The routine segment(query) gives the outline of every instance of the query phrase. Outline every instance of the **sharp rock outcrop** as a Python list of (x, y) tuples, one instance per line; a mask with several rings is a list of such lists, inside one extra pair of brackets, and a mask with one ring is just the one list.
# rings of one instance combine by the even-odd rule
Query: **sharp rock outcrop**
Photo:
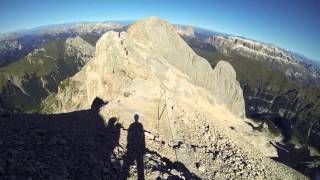
[[(88, 107), (96, 96), (108, 98), (110, 99), (113, 92), (120, 92), (122, 88), (129, 85), (133, 77), (126, 75), (128, 74), (145, 77), (155, 74), (157, 81), (162, 81), (166, 79), (170, 79), (169, 73), (162, 72), (163, 70), (170, 71), (170, 66), (172, 66), (181, 73), (186, 76), (185, 79), (208, 90), (209, 99), (214, 103), (224, 104), (237, 116), (244, 117), (244, 101), (242, 95), (242, 91), (237, 81), (235, 72), (231, 65), (226, 62), (219, 63), (216, 69), (212, 71), (211, 67), (207, 61), (194, 53), (190, 47), (177, 35), (173, 26), (157, 18), (152, 18), (145, 21), (141, 21), (131, 26), (127, 32), (109, 32), (102, 36), (97, 43), (96, 56), (84, 69), (84, 70), (65, 82), (74, 83), (83, 81), (81, 79), (85, 80), (85, 84), (79, 84), (80, 87), (69, 88), (75, 91), (86, 89), (82, 95), (86, 96), (87, 104), (82, 101), (75, 102), (66, 100), (74, 105), (59, 107), (53, 111), (72, 111), (76, 107), (84, 106), (83, 108)], [(61, 90), (56, 97), (59, 102), (59, 96), (67, 92)], [(124, 81), (115, 82), (116, 78)], [(65, 104), (63, 98), (61, 104)], [(162, 65), (157, 63), (167, 63)], [(132, 66), (138, 66), (134, 69)]]

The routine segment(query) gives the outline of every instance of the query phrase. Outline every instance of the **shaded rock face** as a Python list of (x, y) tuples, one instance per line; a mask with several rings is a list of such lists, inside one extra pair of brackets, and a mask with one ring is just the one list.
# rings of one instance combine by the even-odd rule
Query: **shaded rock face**
[(298, 137), (301, 142), (308, 144), (320, 149), (320, 142), (317, 140), (320, 138), (319, 107), (318, 103), (313, 102), (320, 98), (313, 100), (309, 99), (313, 97), (300, 92), (299, 89), (284, 90), (278, 91), (274, 89), (268, 84), (262, 84), (253, 86), (242, 82), (242, 87), (244, 91), (244, 96), (246, 104), (246, 114), (248, 117), (260, 120), (269, 120), (273, 121), (275, 125), (281, 129), (285, 136), (285, 141), (289, 140), (293, 137), (297, 138)]
[(18, 36), (14, 34), (11, 35), (3, 39), (0, 39), (0, 67), (4, 66), (10, 63), (15, 60), (20, 58), (27, 54), (28, 52), (32, 51), (31, 49), (35, 47), (24, 47), (26, 46), (22, 45), (21, 38), (18, 38)]
[[(124, 174), (134, 179), (144, 175), (150, 179), (166, 179), (173, 176), (179, 179), (217, 179), (244, 178), (255, 179), (272, 177), (279, 178), (290, 177), (305, 178), (304, 176), (265, 157), (250, 142), (239, 134), (249, 133), (250, 129), (244, 124), (244, 102), (240, 86), (236, 79), (236, 73), (229, 63), (220, 61), (214, 71), (207, 61), (195, 54), (192, 50), (181, 38), (172, 25), (156, 17), (152, 17), (138, 22), (128, 28), (128, 32), (109, 32), (103, 35), (97, 42), (95, 57), (88, 62), (78, 73), (60, 83), (58, 93), (47, 98), (42, 104), (42, 112), (57, 114), (90, 108), (93, 101), (99, 96), (101, 102), (108, 101), (108, 105), (104, 105), (96, 110), (105, 122), (114, 117), (123, 127), (120, 136), (119, 143), (127, 155), (133, 149), (134, 158), (137, 162), (135, 166), (131, 158), (124, 157)], [(150, 165), (159, 162), (170, 167), (155, 166), (158, 168), (165, 169), (166, 173), (160, 173)], [(135, 143), (127, 142), (134, 138), (139, 139), (140, 149)], [(230, 123), (235, 124), (237, 129), (230, 129)], [(132, 128), (136, 129), (137, 133), (132, 133)], [(144, 167), (141, 167), (141, 161), (144, 161)]]
[(45, 98), (51, 93), (57, 92), (59, 82), (79, 71), (86, 62), (93, 57), (94, 51), (94, 47), (79, 37), (74, 38), (70, 38), (65, 41), (54, 41), (39, 49), (36, 49), (24, 58), (4, 68), (2, 73), (0, 74), (2, 82), (1, 83), (1, 92), (0, 96), (2, 107), (11, 111), (37, 111), (43, 99)]

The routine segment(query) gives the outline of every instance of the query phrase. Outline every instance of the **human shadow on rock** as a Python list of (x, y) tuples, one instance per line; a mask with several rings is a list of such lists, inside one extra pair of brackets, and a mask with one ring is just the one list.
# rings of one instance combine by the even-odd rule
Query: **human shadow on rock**
[(139, 115), (135, 113), (134, 118), (134, 122), (129, 126), (127, 138), (127, 152), (124, 158), (123, 170), (124, 174), (124, 179), (128, 178), (129, 176), (130, 166), (133, 165), (134, 161), (136, 162), (138, 174), (138, 178), (139, 180), (143, 180), (144, 178), (144, 162), (143, 162), (145, 151), (145, 138), (143, 125), (139, 122)]
[(59, 114), (15, 114), (0, 119), (0, 177), (11, 180), (14, 176), (17, 179), (77, 179), (81, 180), (92, 179), (119, 179), (122, 171), (119, 159), (115, 156), (113, 152), (119, 142), (121, 126), (115, 117), (110, 118), (106, 124), (104, 120), (99, 114), (99, 108), (107, 103), (97, 97), (92, 104), (91, 109)]
[[(123, 155), (126, 148), (119, 146), (119, 142), (122, 126), (114, 116), (106, 121), (99, 115), (99, 109), (107, 103), (96, 97), (90, 109), (67, 113), (55, 114), (10, 114), (10, 116), (0, 118), (0, 179), (54, 179), (65, 180), (63, 179), (80, 180), (94, 179), (104, 180), (123, 179), (123, 168), (132, 165), (132, 158), (139, 162), (138, 173), (141, 178), (144, 178), (144, 169), (159, 171), (162, 173), (168, 173), (171, 179), (177, 177), (171, 173), (172, 168), (181, 173), (187, 179), (193, 176), (183, 164), (178, 162), (172, 162), (168, 159), (164, 157), (160, 157), (157, 153), (145, 149), (145, 144), (144, 131), (142, 124), (138, 122), (138, 116), (136, 116), (137, 122), (132, 123), (128, 131), (128, 153)], [(125, 159), (125, 166), (120, 162)], [(147, 159), (148, 162), (144, 163), (143, 158)], [(149, 158), (144, 157), (146, 152)]]
[[(155, 179), (173, 179), (177, 180), (182, 179), (199, 180), (200, 178), (196, 175), (188, 170), (188, 168), (182, 163), (178, 161), (173, 162), (169, 159), (161, 156), (158, 152), (150, 150), (145, 146), (145, 133), (151, 133), (144, 129), (142, 124), (139, 120), (139, 116), (136, 114), (134, 117), (134, 122), (130, 125), (128, 129), (127, 142), (127, 151), (123, 158), (124, 162), (123, 167), (123, 171), (124, 175), (123, 179), (127, 179), (130, 175), (130, 168), (136, 161), (136, 166), (138, 174), (138, 179), (144, 179), (145, 177), (144, 171), (146, 168), (146, 172), (153, 172), (156, 174), (161, 174)], [(179, 175), (173, 173), (178, 171)], [(166, 176), (163, 175), (166, 174)]]
[[(148, 149), (146, 149), (146, 153), (149, 154), (150, 154), (148, 161), (152, 162), (153, 166), (151, 167), (152, 171), (158, 171), (161, 175), (166, 174), (167, 174), (167, 179), (176, 180), (186, 179), (195, 180), (199, 180), (202, 179), (195, 174), (189, 171), (187, 167), (182, 163), (178, 161), (175, 161), (173, 162), (169, 159), (165, 157), (163, 157), (158, 153), (156, 151), (152, 151)], [(179, 172), (179, 176), (172, 173), (173, 171), (178, 172)], [(156, 179), (159, 180), (164, 179), (160, 176)]]

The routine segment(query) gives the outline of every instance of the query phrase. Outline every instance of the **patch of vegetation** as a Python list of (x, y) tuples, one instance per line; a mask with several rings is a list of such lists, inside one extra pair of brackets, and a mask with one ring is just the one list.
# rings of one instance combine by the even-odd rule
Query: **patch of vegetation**
[[(240, 83), (244, 91), (244, 95), (246, 103), (246, 108), (247, 116), (253, 118), (260, 118), (260, 116), (269, 117), (274, 123), (284, 129), (289, 137), (291, 137), (305, 143), (310, 143), (320, 149), (320, 143), (313, 140), (319, 136), (314, 135), (320, 130), (320, 85), (308, 85), (297, 82), (287, 77), (284, 72), (273, 69), (262, 61), (258, 61), (245, 57), (239, 55), (233, 54), (227, 56), (215, 51), (208, 51), (193, 46), (194, 52), (208, 60), (213, 68), (220, 60), (228, 61), (234, 68), (237, 74), (237, 79)], [(261, 114), (257, 117), (250, 114), (250, 107), (263, 107), (269, 111), (264, 114)], [(256, 100), (255, 98), (265, 99), (267, 102)], [(284, 114), (279, 113), (283, 111)]]
[(24, 112), (39, 112), (41, 101), (49, 95), (49, 94), (57, 92), (59, 83), (63, 80), (78, 72), (78, 68), (82, 66), (76, 57), (69, 57), (65, 51), (65, 40), (54, 40), (47, 43), (27, 56), (7, 66), (0, 69), (0, 106)]
[(34, 51), (33, 52), (32, 54), (28, 55), (21, 59), (9, 65), (2, 68), (0, 68), (0, 87), (2, 87), (3, 86), (7, 76), (13, 75), (19, 78), (21, 78), (26, 74), (34, 73), (35, 74), (39, 77), (45, 76), (49, 74), (56, 69), (56, 65), (61, 61), (63, 60), (64, 56), (64, 40), (55, 40), (53, 41), (48, 43), (38, 50)]

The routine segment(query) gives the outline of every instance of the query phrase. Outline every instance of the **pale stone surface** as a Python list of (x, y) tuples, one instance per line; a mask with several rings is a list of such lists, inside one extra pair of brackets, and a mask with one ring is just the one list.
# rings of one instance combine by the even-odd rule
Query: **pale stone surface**
[[(74, 107), (84, 108), (89, 106), (93, 99), (98, 96), (108, 99), (114, 97), (123, 87), (128, 86), (131, 80), (126, 73), (138, 76), (146, 77), (154, 74), (155, 78), (159, 78), (158, 81), (163, 81), (164, 76), (171, 80), (171, 77), (163, 71), (171, 71), (170, 66), (174, 66), (186, 79), (191, 81), (196, 85), (202, 86), (209, 91), (209, 95), (211, 95), (213, 104), (216, 102), (220, 104), (224, 104), (237, 116), (244, 117), (244, 102), (241, 89), (237, 81), (234, 69), (227, 62), (219, 63), (216, 70), (212, 70), (208, 62), (204, 59), (195, 54), (192, 50), (177, 34), (174, 26), (156, 17), (137, 22), (128, 29), (128, 33), (124, 32), (120, 33), (114, 32), (109, 32), (102, 36), (97, 43), (96, 52), (96, 57), (77, 74), (71, 79), (70, 83), (83, 82), (78, 84), (80, 87), (72, 87), (70, 91), (77, 91), (83, 89), (86, 93), (78, 95), (85, 96), (87, 101), (76, 99), (78, 102), (74, 102), (65, 99), (70, 96), (65, 92), (59, 92), (57, 96), (57, 101), (62, 94), (61, 103), (63, 106), (61, 112), (75, 110)], [(143, 68), (144, 72), (136, 70)], [(65, 103), (72, 103), (71, 107)], [(59, 107), (57, 107), (56, 112), (59, 112)], [(131, 66), (138, 66), (136, 69)], [(108, 73), (108, 77), (103, 75)], [(119, 80), (118, 84), (115, 80)]]

